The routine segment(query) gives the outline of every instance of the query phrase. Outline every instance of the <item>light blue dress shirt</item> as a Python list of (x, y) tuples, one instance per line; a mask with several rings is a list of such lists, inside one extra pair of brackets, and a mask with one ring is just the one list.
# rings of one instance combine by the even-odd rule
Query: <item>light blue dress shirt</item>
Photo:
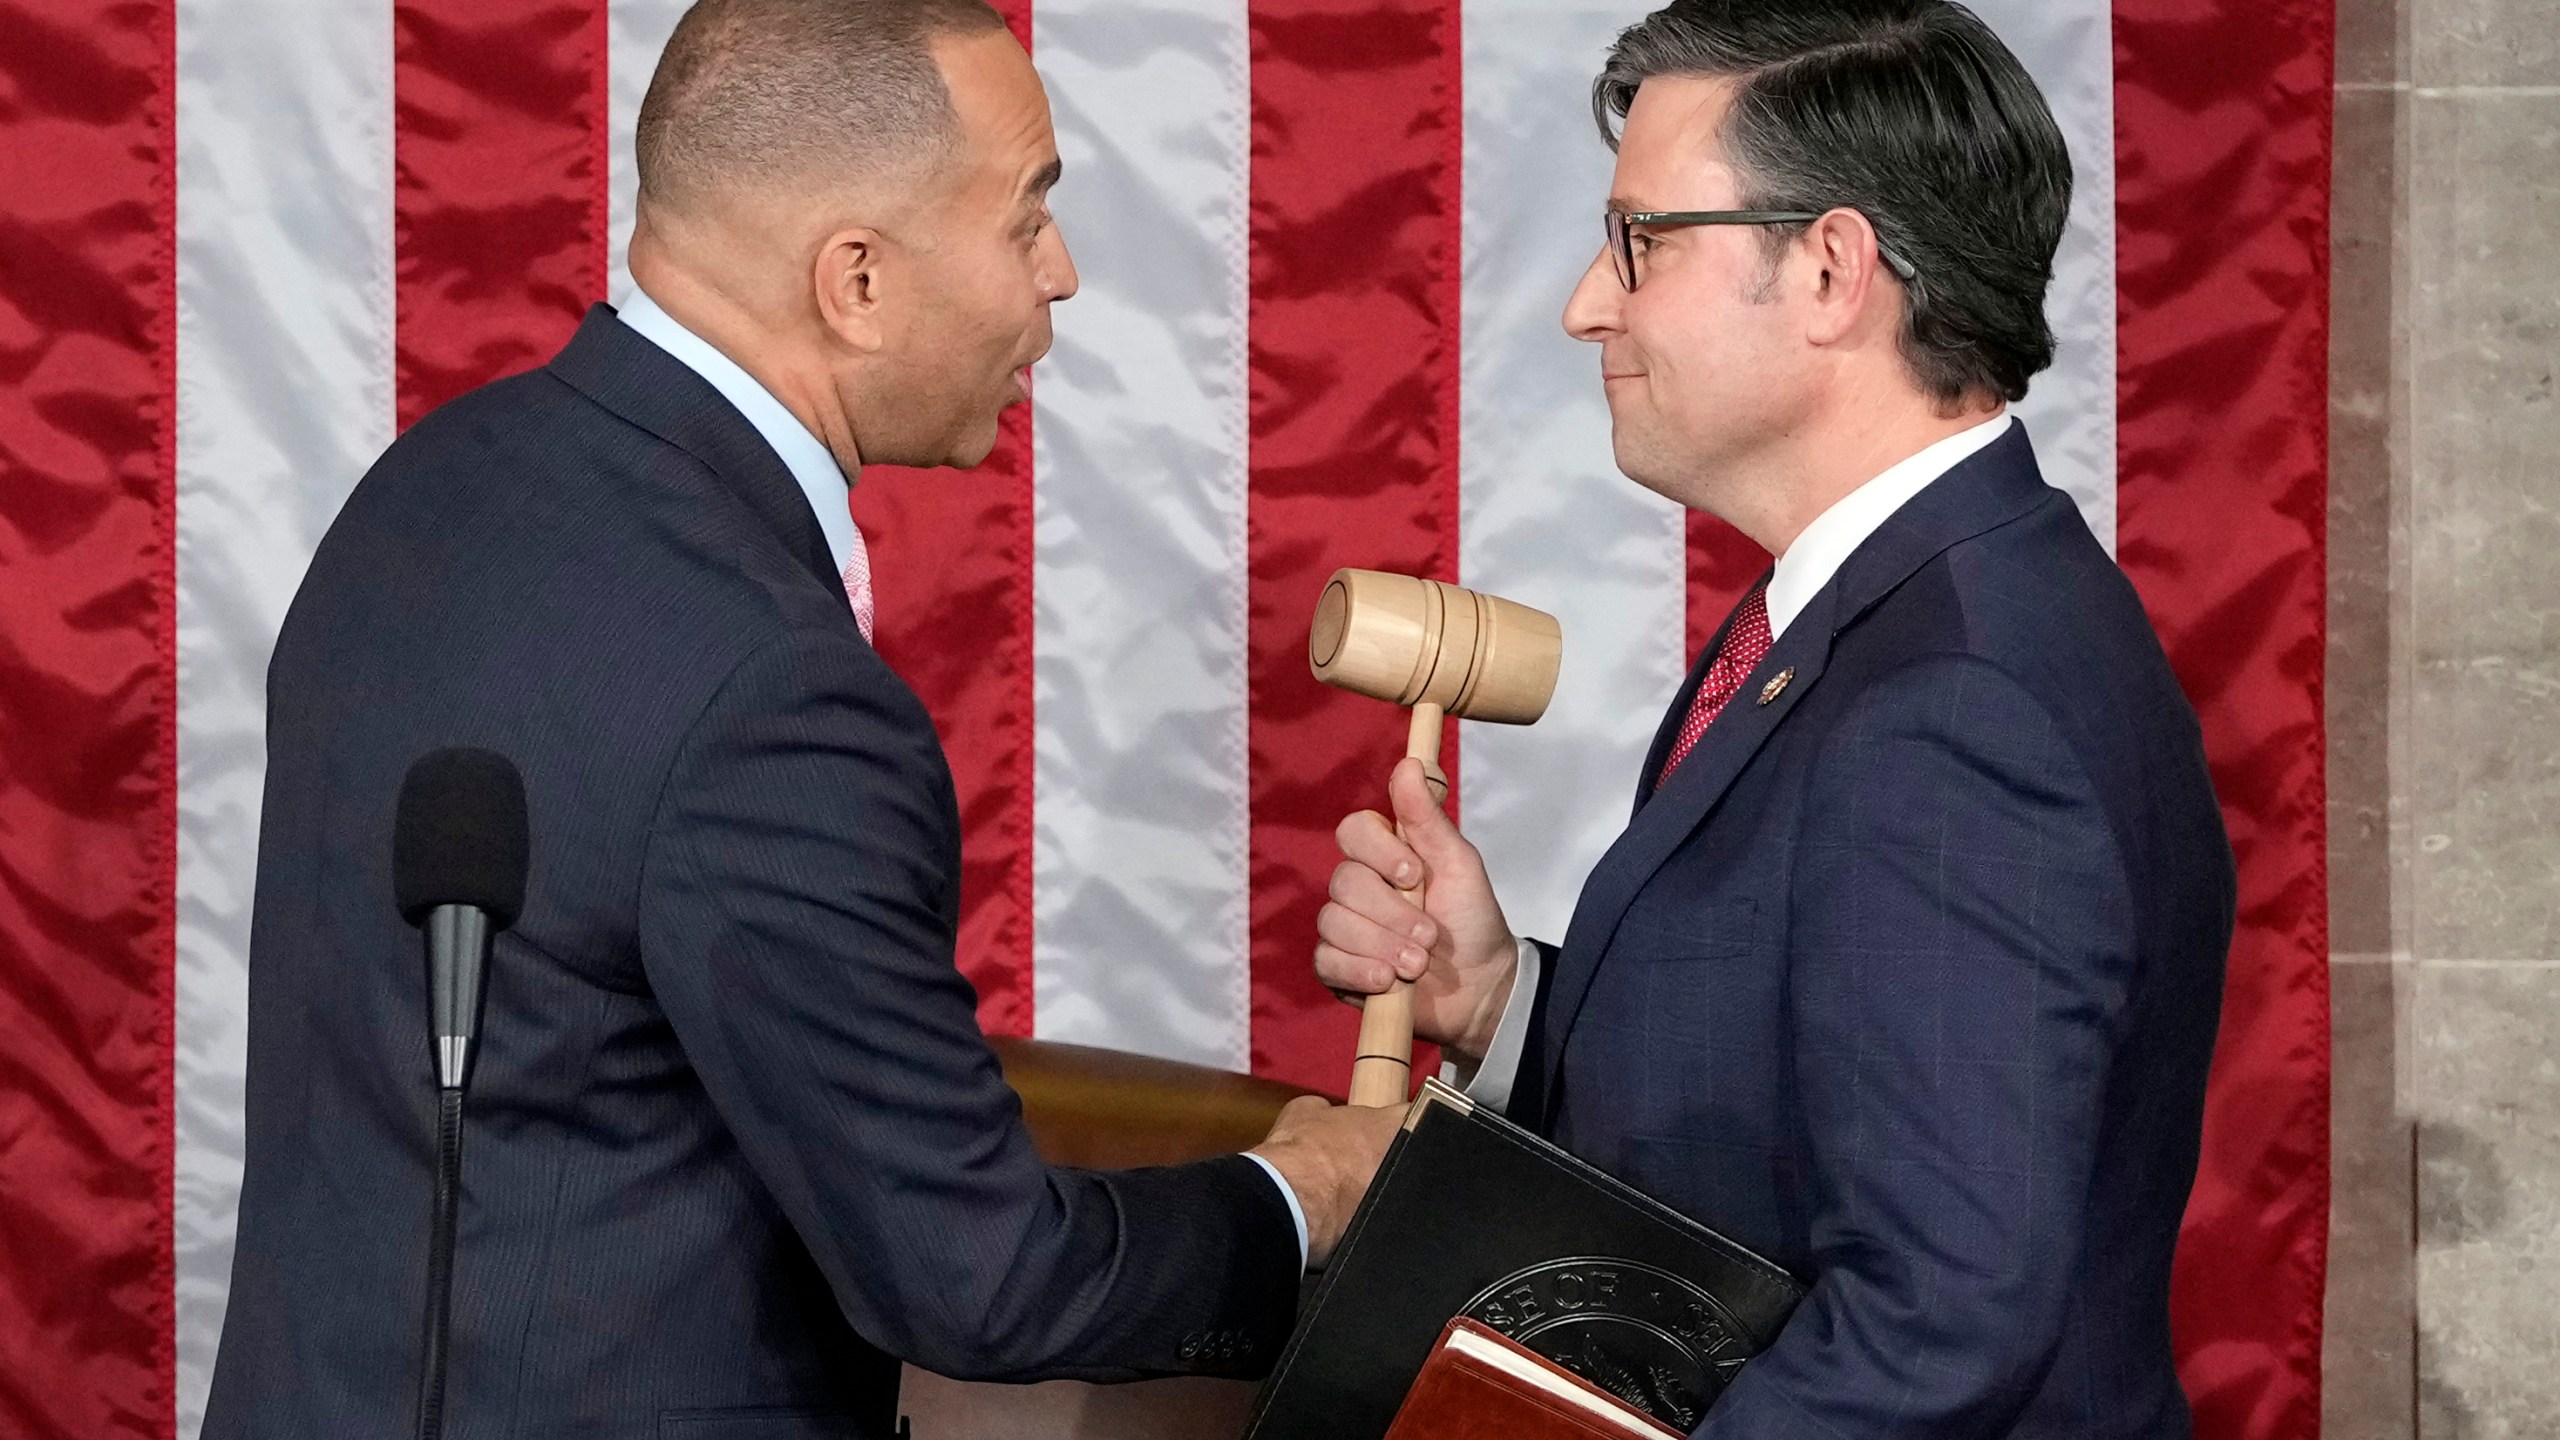
[(809, 500), (839, 574), (847, 567), (858, 536), (847, 505), (851, 483), (826, 445), (757, 380), (734, 361), (671, 317), (636, 286), (627, 304), (616, 312), (623, 323), (696, 372), (740, 412), (783, 462)]
[[(848, 507), (851, 482), (825, 444), (760, 382), (721, 351), (682, 325), (635, 285), (628, 302), (616, 311), (624, 324), (697, 373), (733, 405), (782, 460), (808, 499), (839, 573), (846, 568), (859, 537)], [(1275, 1165), (1260, 1155), (1247, 1154), (1276, 1184), (1293, 1219), (1303, 1268), (1310, 1258), (1310, 1237), (1302, 1203)]]

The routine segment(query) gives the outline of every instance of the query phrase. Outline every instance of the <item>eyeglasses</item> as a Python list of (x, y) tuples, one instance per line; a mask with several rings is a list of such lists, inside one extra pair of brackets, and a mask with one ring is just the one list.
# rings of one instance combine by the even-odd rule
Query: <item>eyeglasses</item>
[[(1621, 286), (1632, 293), (1640, 281), (1634, 246), (1636, 227), (1669, 228), (1704, 225), (1757, 225), (1809, 223), (1822, 218), (1819, 212), (1755, 210), (1664, 212), (1623, 212), (1612, 210), (1603, 213), (1609, 251)], [(1893, 251), (1879, 244), (1879, 256), (1906, 283), (1916, 280), (1916, 268)]]

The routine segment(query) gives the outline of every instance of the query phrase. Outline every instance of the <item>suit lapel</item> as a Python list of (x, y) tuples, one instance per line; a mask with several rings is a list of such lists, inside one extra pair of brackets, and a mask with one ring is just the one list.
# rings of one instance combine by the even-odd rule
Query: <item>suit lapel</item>
[[(2043, 501), (2070, 502), (2042, 482), (2022, 425), (2009, 432), (1929, 485), (1875, 531), (1793, 621), (1664, 786), (1639, 798), (1635, 817), (1587, 878), (1550, 980), (1537, 1055), (1524, 1058), (1541, 1068), (1541, 1123), (1552, 1122), (1564, 1044), (1626, 911), (1645, 884), (1703, 821), (1777, 729), (1817, 686), (1831, 658), (1834, 640), (1930, 560), (1957, 543), (2014, 520)], [(1719, 632), (1673, 703), (1646, 762), (1645, 780), (1656, 774), (1678, 724), (1723, 637)], [(1780, 672), (1795, 671), (1783, 689), (1762, 704), (1765, 689)]]
[(692, 456), (711, 470), (823, 584), (843, 600), (843, 586), (808, 497), (779, 456), (739, 411), (698, 373), (622, 323), (609, 306), (593, 305), (576, 333), (548, 367), (553, 374), (607, 410)]
[[(1697, 693), (1737, 619), (1740, 607), (1737, 603), (1706, 646), (1699, 652), (1687, 677), (1663, 715), (1639, 773), (1633, 809), (1640, 813), (1654, 794), (1656, 780)], [(1766, 571), (1744, 596), (1766, 588), (1771, 574)]]
[[(1637, 813), (1592, 872), (1577, 903), (1549, 993), (1549, 1074), (1621, 919), (1642, 887), (1715, 806), (1779, 725), (1818, 683), (1831, 653), (1833, 588), (1825, 587), (1787, 629), (1722, 710), (1669, 780), (1639, 803)], [(1793, 669), (1792, 679), (1765, 704), (1760, 699), (1777, 673)], [(1674, 715), (1686, 714), (1687, 696), (1675, 703)], [(1542, 1093), (1552, 1096), (1557, 1088), (1550, 1082)]]

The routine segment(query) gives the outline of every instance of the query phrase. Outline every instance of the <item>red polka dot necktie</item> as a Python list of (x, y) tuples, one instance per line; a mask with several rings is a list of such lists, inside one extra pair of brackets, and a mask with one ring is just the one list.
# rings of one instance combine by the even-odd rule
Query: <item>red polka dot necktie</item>
[(1723, 708), (1765, 656), (1773, 643), (1765, 601), (1765, 587), (1755, 587), (1738, 607), (1723, 644), (1703, 678), (1655, 784), (1657, 789), (1667, 782)]

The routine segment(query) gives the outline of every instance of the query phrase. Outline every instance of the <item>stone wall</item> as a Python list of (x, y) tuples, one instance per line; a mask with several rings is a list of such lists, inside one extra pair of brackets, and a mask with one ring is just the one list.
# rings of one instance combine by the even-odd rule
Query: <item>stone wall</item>
[(2340, 0), (2333, 259), (2329, 693), (2335, 1167), (2326, 1374), (2326, 1440), (2520, 1440), (2560, 1435), (2560, 1271), (2536, 1273), (2560, 1258), (2560, 775), (2560, 109), (2560, 0)]

